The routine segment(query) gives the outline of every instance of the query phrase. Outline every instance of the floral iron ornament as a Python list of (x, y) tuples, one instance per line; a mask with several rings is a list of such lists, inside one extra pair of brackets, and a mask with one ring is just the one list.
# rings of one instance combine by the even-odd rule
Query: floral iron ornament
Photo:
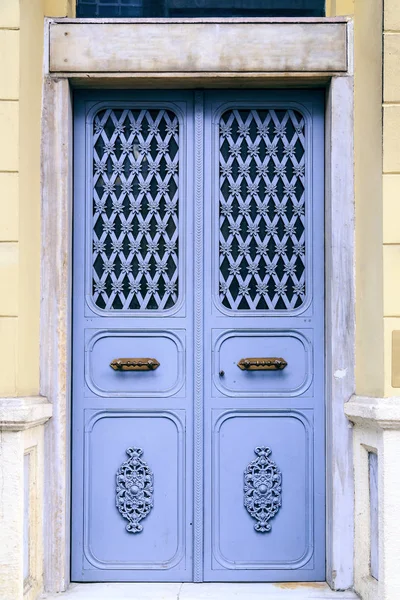
[(281, 472), (276, 465), (269, 457), (271, 450), (267, 447), (255, 447), (255, 453), (258, 457), (250, 462), (244, 473), (244, 505), (251, 517), (258, 521), (254, 526), (255, 530), (261, 533), (269, 532), (271, 528), (270, 520), (278, 513), (282, 503), (281, 489), (282, 477)]
[(140, 523), (150, 512), (153, 506), (153, 473), (145, 461), (140, 458), (143, 453), (143, 449), (132, 447), (126, 450), (129, 459), (122, 464), (118, 470), (116, 476), (116, 505), (122, 517), (129, 521), (125, 529), (131, 533), (138, 533), (142, 531), (143, 527)]

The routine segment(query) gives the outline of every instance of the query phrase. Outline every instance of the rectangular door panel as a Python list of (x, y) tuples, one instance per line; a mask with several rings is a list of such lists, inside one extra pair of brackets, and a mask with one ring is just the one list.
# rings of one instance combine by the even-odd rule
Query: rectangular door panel
[(184, 412), (98, 411), (87, 410), (85, 429), (85, 464), (84, 475), (85, 487), (84, 550), (86, 562), (91, 566), (100, 569), (170, 569), (184, 560), (185, 534), (184, 510), (185, 504), (185, 429)]
[(223, 394), (236, 396), (275, 396), (288, 397), (303, 394), (309, 389), (312, 382), (312, 346), (310, 341), (306, 336), (307, 332), (284, 330), (266, 330), (260, 331), (256, 329), (244, 331), (233, 330), (222, 333), (214, 331), (215, 342), (214, 377), (215, 386)]
[(143, 331), (112, 330), (91, 332), (86, 330), (89, 337), (86, 347), (86, 372), (85, 377), (89, 390), (101, 396), (141, 397), (152, 396), (171, 396), (177, 394), (184, 388), (185, 376), (185, 354), (182, 336), (178, 331)]
[(263, 569), (300, 569), (309, 563), (313, 554), (313, 495), (312, 482), (313, 460), (313, 427), (311, 411), (297, 412), (242, 410), (220, 411), (214, 410), (213, 415), (212, 459), (213, 479), (213, 568), (256, 570)]

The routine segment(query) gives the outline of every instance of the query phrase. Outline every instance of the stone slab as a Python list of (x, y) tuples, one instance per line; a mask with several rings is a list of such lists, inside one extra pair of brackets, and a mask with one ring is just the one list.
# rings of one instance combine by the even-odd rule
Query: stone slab
[(52, 415), (52, 405), (44, 396), (33, 396), (31, 397), (8, 397), (0, 398), (0, 433), (2, 430), (15, 431), (20, 431), (41, 425), (48, 421)]
[(347, 23), (332, 23), (316, 22), (312, 23), (280, 22), (273, 23), (227, 22), (186, 22), (176, 23), (167, 21), (163, 23), (111, 22), (104, 23), (60, 22), (50, 24), (50, 73), (115, 72), (149, 73), (160, 72), (179, 73), (270, 72), (347, 72)]
[(370, 397), (354, 395), (344, 406), (344, 411), (348, 419), (354, 423), (363, 426), (375, 427), (385, 429), (395, 429), (400, 430), (400, 404), (398, 396), (383, 398)]
[(326, 583), (278, 583), (274, 584), (206, 583), (201, 584), (187, 583), (140, 583), (118, 584), (112, 583), (106, 584), (100, 583), (98, 584), (72, 584), (66, 593), (53, 595), (45, 595), (41, 598), (48, 600), (96, 600), (330, 600), (355, 600), (359, 597), (353, 592), (333, 592)]

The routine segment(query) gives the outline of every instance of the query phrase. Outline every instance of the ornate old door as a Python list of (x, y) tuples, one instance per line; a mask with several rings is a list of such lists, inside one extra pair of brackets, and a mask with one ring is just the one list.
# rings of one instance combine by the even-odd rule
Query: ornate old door
[(75, 98), (72, 458), (72, 580), (82, 581), (313, 581), (325, 578), (324, 305), (324, 188), (323, 91), (131, 91), (78, 93)]

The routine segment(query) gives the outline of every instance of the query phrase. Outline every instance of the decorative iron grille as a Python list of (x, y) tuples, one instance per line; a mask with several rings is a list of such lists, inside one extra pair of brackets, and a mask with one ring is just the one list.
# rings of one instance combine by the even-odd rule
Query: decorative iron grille
[(305, 122), (303, 116), (295, 110), (235, 110), (226, 111), (220, 119), (219, 244), (219, 298), (223, 306), (232, 310), (291, 310), (299, 308), (304, 302), (306, 291), (305, 198)]
[(178, 200), (179, 178), (179, 123), (175, 114), (170, 110), (108, 109), (99, 112), (94, 119), (93, 144), (92, 277), (92, 298), (98, 308), (108, 310), (167, 310), (174, 306), (178, 300), (179, 210)]

